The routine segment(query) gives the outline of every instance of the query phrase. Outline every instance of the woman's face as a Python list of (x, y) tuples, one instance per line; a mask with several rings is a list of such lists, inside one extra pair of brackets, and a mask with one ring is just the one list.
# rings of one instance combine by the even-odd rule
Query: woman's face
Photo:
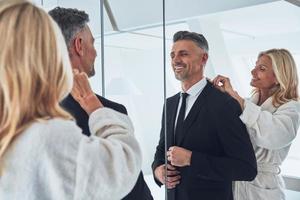
[(264, 90), (268, 90), (272, 88), (277, 84), (277, 80), (274, 73), (272, 66), (272, 62), (269, 56), (265, 55), (261, 55), (257, 60), (255, 68), (251, 71), (252, 77), (252, 79), (250, 85), (256, 88)]

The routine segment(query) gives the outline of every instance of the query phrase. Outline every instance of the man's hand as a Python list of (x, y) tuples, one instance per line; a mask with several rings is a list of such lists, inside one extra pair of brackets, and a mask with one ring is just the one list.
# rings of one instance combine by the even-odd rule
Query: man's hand
[(189, 166), (191, 162), (191, 159), (192, 151), (176, 146), (171, 146), (167, 152), (167, 157), (169, 162), (170, 160), (171, 165), (179, 167)]
[(93, 92), (90, 86), (87, 75), (83, 72), (79, 72), (78, 70), (73, 70), (74, 77), (73, 86), (71, 93), (73, 97), (81, 106), (88, 114), (90, 114), (97, 109), (104, 106), (102, 104)]
[(181, 177), (180, 174), (179, 176), (180, 172), (176, 170), (176, 168), (168, 164), (167, 167), (167, 180), (165, 180), (166, 170), (165, 171), (165, 166), (164, 164), (157, 167), (154, 172), (155, 177), (163, 184), (165, 184), (168, 189), (172, 189), (176, 187), (176, 185), (180, 183), (180, 179)]

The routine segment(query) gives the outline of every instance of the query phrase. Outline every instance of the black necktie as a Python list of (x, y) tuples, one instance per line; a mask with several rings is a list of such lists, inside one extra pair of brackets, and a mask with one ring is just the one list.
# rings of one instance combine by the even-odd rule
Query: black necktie
[(179, 114), (177, 120), (177, 122), (175, 132), (175, 144), (178, 145), (179, 145), (179, 143), (184, 134), (183, 133), (183, 124), (185, 116), (186, 103), (186, 99), (189, 94), (185, 93), (182, 93), (181, 96), (182, 96), (182, 100), (180, 109)]

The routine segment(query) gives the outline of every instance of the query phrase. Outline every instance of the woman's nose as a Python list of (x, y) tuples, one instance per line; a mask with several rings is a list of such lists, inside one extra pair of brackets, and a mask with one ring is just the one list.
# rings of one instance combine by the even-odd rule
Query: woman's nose
[(254, 75), (255, 75), (256, 70), (255, 69), (255, 68), (251, 70), (251, 74)]

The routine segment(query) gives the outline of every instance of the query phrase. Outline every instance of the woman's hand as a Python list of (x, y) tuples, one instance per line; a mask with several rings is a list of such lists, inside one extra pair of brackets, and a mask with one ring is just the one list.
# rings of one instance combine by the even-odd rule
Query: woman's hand
[(243, 98), (239, 96), (239, 94), (235, 91), (234, 90), (230, 82), (230, 79), (227, 77), (220, 75), (216, 75), (218, 76), (214, 78), (212, 82), (214, 86), (223, 92), (225, 92), (227, 93), (238, 101), (243, 111), (244, 107), (244, 100)]
[(71, 93), (72, 96), (89, 115), (94, 111), (99, 108), (103, 107), (103, 105), (94, 93), (91, 88), (89, 83), (87, 74), (84, 72), (80, 72), (76, 69), (72, 71), (74, 76), (73, 87)]
[(230, 79), (227, 77), (220, 75), (216, 75), (218, 76), (214, 78), (213, 81), (212, 80), (214, 86), (223, 92), (225, 92), (232, 96), (232, 95), (234, 92), (234, 91), (230, 82)]

